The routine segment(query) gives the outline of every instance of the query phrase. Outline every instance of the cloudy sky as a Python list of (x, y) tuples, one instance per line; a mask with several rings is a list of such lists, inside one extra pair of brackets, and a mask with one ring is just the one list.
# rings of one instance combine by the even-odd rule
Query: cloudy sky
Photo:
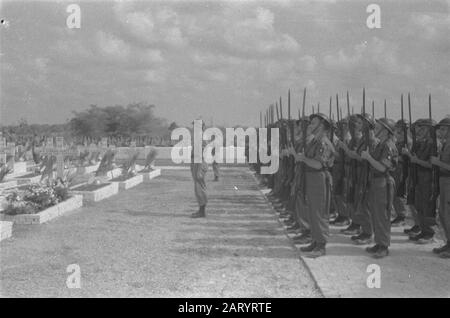
[[(329, 96), (339, 93), (343, 103), (346, 90), (350, 91), (352, 108), (360, 110), (362, 86), (366, 87), (368, 104), (374, 99), (377, 116), (383, 115), (383, 102), (386, 97), (390, 115), (397, 118), (400, 113), (400, 93), (412, 92), (413, 117), (428, 117), (427, 94), (432, 93), (434, 115), (439, 118), (450, 112), (450, 1), (417, 0), (365, 1), (328, 0), (316, 1), (297, 0), (263, 1), (78, 1), (81, 8), (81, 29), (69, 29), (66, 24), (68, 4), (76, 1), (43, 1), (1, 1), (0, 17), (4, 20), (0, 28), (1, 124), (15, 123), (21, 118), (38, 123), (63, 123), (70, 117), (72, 112), (82, 110), (93, 104), (104, 106), (143, 101), (155, 105), (156, 115), (184, 124), (199, 116), (214, 124), (233, 125), (240, 124), (259, 125), (259, 113), (281, 96), (286, 99), (288, 88), (292, 90), (292, 108), (296, 113), (300, 106), (303, 87), (307, 86), (307, 109), (320, 102), (322, 109), (328, 109)], [(368, 29), (366, 8), (372, 2), (381, 6), (381, 29)]]

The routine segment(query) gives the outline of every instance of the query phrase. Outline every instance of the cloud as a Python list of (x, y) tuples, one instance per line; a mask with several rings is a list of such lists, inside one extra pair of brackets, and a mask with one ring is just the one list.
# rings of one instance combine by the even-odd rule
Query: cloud
[(274, 28), (274, 15), (269, 9), (258, 7), (249, 12), (250, 16), (243, 18), (235, 15), (232, 10), (226, 11), (223, 17), (224, 21), (224, 29), (218, 32), (223, 32), (225, 41), (233, 50), (256, 54), (269, 55), (275, 53), (297, 53), (301, 47), (296, 40), (288, 34), (277, 32)]
[(412, 67), (400, 61), (398, 50), (398, 46), (390, 42), (373, 37), (370, 42), (366, 42), (354, 45), (348, 54), (344, 49), (339, 49), (338, 53), (325, 55), (323, 59), (325, 66), (331, 69), (341, 71), (352, 71), (358, 68), (361, 69), (370, 70), (374, 72), (381, 71), (390, 74), (407, 75), (411, 75), (413, 71)]
[(428, 40), (433, 40), (437, 38), (445, 38), (448, 42), (448, 38), (450, 31), (450, 15), (447, 11), (447, 13), (415, 13), (411, 15), (410, 21), (413, 26), (413, 31), (416, 36), (418, 34)]
[(125, 61), (129, 58), (131, 49), (130, 46), (120, 39), (111, 34), (106, 33), (102, 31), (98, 31), (96, 37), (97, 35), (97, 42), (99, 50), (103, 57), (110, 58), (114, 60)]
[(187, 38), (183, 35), (182, 28), (180, 28), (181, 22), (176, 12), (171, 8), (165, 6), (161, 7), (155, 4), (150, 4), (145, 10), (141, 11), (134, 8), (130, 3), (126, 4), (121, 2), (116, 4), (114, 7), (115, 17), (125, 28), (129, 32), (136, 38), (144, 43), (151, 44), (163, 43), (175, 47), (182, 47), (188, 44)]

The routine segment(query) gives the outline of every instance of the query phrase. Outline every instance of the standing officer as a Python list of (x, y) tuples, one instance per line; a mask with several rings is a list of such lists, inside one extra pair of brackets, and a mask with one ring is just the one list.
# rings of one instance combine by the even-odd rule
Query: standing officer
[(417, 170), (417, 178), (416, 182), (414, 206), (417, 211), (420, 229), (420, 233), (417, 235), (410, 233), (410, 240), (411, 240), (419, 244), (428, 244), (433, 242), (434, 232), (433, 228), (436, 224), (435, 219), (435, 215), (436, 211), (433, 211), (433, 206), (430, 199), (432, 192), (432, 173), (430, 159), (432, 152), (432, 145), (431, 130), (436, 123), (428, 119), (419, 119), (414, 124), (416, 131), (416, 140), (417, 138), (415, 153), (413, 154), (406, 148), (403, 149), (403, 153), (410, 157), (411, 163), (416, 164)]
[(331, 127), (331, 121), (325, 114), (317, 113), (310, 116), (311, 122), (308, 128), (310, 132), (314, 137), (306, 147), (304, 153), (297, 154), (296, 160), (304, 163), (305, 192), (305, 205), (308, 215), (310, 226), (312, 241), (310, 245), (302, 248), (300, 250), (307, 253), (307, 257), (315, 258), (326, 254), (325, 249), (329, 232), (329, 210), (331, 198), (331, 189), (332, 184), (330, 170), (334, 160), (334, 147), (327, 136), (327, 134)]
[[(219, 165), (215, 160), (212, 162), (212, 166), (214, 175), (214, 181), (219, 181), (219, 175), (220, 177), (219, 169)], [(215, 148), (213, 148), (211, 153), (212, 153), (213, 156), (215, 156)]]
[(442, 148), (439, 158), (432, 157), (430, 162), (440, 168), (439, 179), (440, 193), (439, 200), (439, 216), (440, 222), (445, 234), (446, 244), (441, 247), (433, 249), (433, 252), (437, 254), (442, 258), (450, 259), (450, 116), (440, 121), (437, 126), (438, 131), (437, 132), (441, 140)]
[[(204, 143), (202, 143), (202, 155), (201, 162), (196, 163), (194, 160), (194, 151), (192, 148), (191, 155), (191, 161), (190, 168), (192, 176), (194, 183), (194, 192), (199, 206), (199, 210), (191, 215), (192, 218), (200, 218), (206, 216), (205, 210), (207, 202), (207, 194), (206, 189), (207, 191), (206, 185), (205, 178), (208, 167), (207, 163), (204, 161), (203, 154)], [(202, 123), (202, 135), (206, 124)]]
[(398, 159), (398, 154), (394, 140), (395, 123), (392, 119), (382, 118), (376, 121), (375, 128), (375, 136), (379, 143), (374, 148), (370, 148), (361, 153), (361, 157), (370, 164), (370, 176), (365, 203), (370, 214), (373, 227), (375, 245), (365, 249), (376, 258), (382, 258), (389, 254), (388, 248), (390, 245), (391, 222), (390, 218), (395, 187), (394, 178), (390, 175), (395, 170)]

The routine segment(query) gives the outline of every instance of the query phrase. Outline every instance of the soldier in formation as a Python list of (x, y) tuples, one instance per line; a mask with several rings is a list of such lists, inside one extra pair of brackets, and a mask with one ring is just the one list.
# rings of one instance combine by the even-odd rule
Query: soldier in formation
[[(410, 214), (413, 225), (404, 229), (410, 241), (420, 245), (434, 243), (438, 224), (443, 229), (445, 244), (432, 250), (442, 258), (450, 258), (450, 115), (436, 123), (431, 117), (408, 121), (403, 118), (403, 106), (402, 102), (402, 119), (397, 121), (385, 117), (376, 119), (362, 110), (361, 114), (347, 114), (346, 118), (339, 117), (339, 108), (337, 108), (338, 118), (335, 124), (331, 117), (320, 113), (300, 117), (296, 120), (274, 120), (269, 111), (266, 118), (266, 128), (279, 128), (280, 140), (280, 168), (275, 174), (263, 176), (262, 181), (272, 190), (267, 195), (286, 227), (287, 232), (295, 234), (293, 240), (295, 244), (303, 245), (300, 250), (308, 257), (319, 257), (325, 255), (330, 224), (342, 228), (340, 232), (351, 237), (349, 242), (359, 245), (366, 245), (366, 253), (376, 258), (386, 257), (389, 253), (391, 227), (406, 226)], [(336, 217), (330, 218), (332, 209), (336, 212)], [(290, 126), (294, 127), (293, 134), (289, 134)], [(255, 170), (260, 171), (257, 164)]]

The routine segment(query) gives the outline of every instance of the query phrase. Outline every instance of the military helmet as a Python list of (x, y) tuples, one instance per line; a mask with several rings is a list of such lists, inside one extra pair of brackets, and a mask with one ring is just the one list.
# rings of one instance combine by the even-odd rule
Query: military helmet
[(401, 119), (399, 120), (395, 123), (395, 127), (398, 128), (403, 128), (406, 124), (407, 128), (409, 125), (409, 121), (408, 121), (404, 119), (402, 121)]
[(376, 122), (380, 124), (392, 134), (394, 134), (396, 124), (394, 120), (387, 118), (381, 118), (376, 120)]
[(372, 130), (375, 126), (375, 122), (371, 114), (366, 113), (364, 114), (356, 114), (357, 119), (358, 118), (360, 118), (364, 121), (369, 124), (369, 125)]
[(313, 113), (315, 114), (311, 114), (309, 118), (310, 118), (311, 122), (312, 121), (314, 117), (318, 117), (319, 118), (323, 121), (326, 122), (328, 127), (331, 127), (332, 123), (330, 119), (325, 114), (321, 113)]
[(436, 121), (435, 120), (431, 120), (428, 118), (423, 118), (415, 121), (413, 125), (416, 126), (434, 126), (436, 125)]
[(440, 121), (439, 122), (437, 125), (437, 127), (442, 126), (450, 126), (450, 116), (447, 116), (447, 117), (443, 119)]

